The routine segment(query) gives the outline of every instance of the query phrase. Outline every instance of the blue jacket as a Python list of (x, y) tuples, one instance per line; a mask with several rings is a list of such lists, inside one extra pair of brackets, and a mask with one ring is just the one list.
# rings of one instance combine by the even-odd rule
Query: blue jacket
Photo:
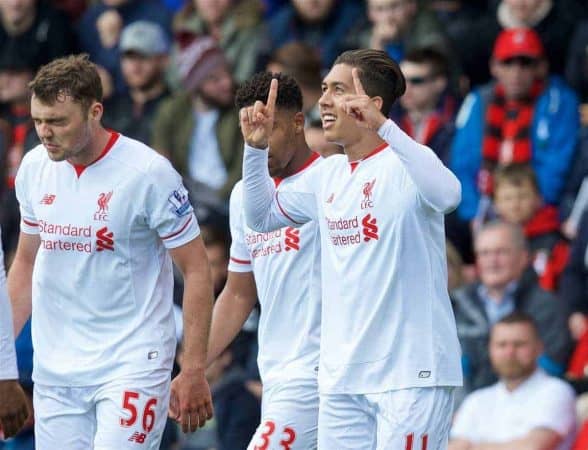
[[(551, 77), (544, 91), (537, 100), (532, 126), (532, 162), (544, 200), (549, 204), (557, 205), (569, 170), (576, 146), (579, 129), (578, 97), (560, 78)], [(480, 197), (477, 186), (477, 177), (482, 161), (482, 146), (484, 131), (486, 108), (493, 89), (493, 84), (489, 84), (469, 94), (464, 101), (456, 120), (457, 131), (452, 146), (449, 166), (462, 183), (462, 201), (457, 210), (461, 219), (470, 220), (475, 217)]]

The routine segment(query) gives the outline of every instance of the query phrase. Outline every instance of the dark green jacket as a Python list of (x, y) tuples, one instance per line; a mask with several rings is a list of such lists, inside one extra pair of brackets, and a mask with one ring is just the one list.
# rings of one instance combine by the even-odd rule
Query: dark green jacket
[[(159, 152), (170, 159), (175, 169), (184, 177), (189, 178), (188, 165), (188, 158), (195, 122), (191, 97), (183, 92), (162, 102), (157, 112), (153, 125), (151, 146)], [(221, 110), (217, 125), (217, 136), (221, 155), (225, 164), (228, 176), (226, 184), (219, 190), (219, 196), (224, 199), (228, 199), (233, 186), (241, 177), (242, 166), (243, 146), (242, 136), (239, 129), (238, 111), (234, 108)]]

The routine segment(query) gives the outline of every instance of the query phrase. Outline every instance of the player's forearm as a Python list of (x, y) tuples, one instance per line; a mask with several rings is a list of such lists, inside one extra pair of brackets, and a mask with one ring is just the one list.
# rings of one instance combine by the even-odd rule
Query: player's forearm
[(262, 232), (271, 231), (282, 227), (283, 225), (275, 213), (272, 205), (275, 200), (275, 185), (268, 172), (268, 151), (258, 149), (245, 145), (243, 167), (243, 198), (246, 220), (248, 225), (255, 230)]
[(206, 358), (210, 325), (211, 319), (213, 299), (212, 285), (208, 266), (205, 267), (191, 273), (189, 272), (184, 274), (183, 319), (184, 325), (183, 348), (184, 350), (181, 365), (183, 371), (190, 372), (203, 371), (206, 367)]
[(398, 156), (423, 198), (436, 210), (440, 212), (449, 212), (457, 207), (461, 199), (461, 185), (457, 178), (441, 161), (431, 149), (414, 141), (391, 120), (387, 120), (378, 131), (379, 136), (386, 141)]
[(14, 380), (18, 378), (14, 340), (12, 317), (10, 304), (7, 295), (2, 295), (0, 298), (0, 380)]
[(14, 336), (18, 336), (22, 328), (29, 318), (31, 314), (32, 306), (32, 281), (33, 265), (19, 258), (17, 253), (9, 272), (7, 283), (8, 289), (8, 293), (12, 306), (13, 326)]
[(230, 344), (241, 329), (255, 305), (256, 299), (248, 297), (225, 287), (216, 301), (214, 307), (212, 315), (212, 320), (207, 359), (207, 365), (210, 365)]

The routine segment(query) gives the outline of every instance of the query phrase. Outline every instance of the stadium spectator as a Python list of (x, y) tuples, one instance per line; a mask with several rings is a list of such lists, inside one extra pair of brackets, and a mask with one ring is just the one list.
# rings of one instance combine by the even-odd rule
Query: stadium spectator
[(451, 167), (462, 183), (463, 197), (458, 210), (459, 216), (464, 220), (483, 218), (490, 203), (489, 197), (492, 191), (491, 174), (495, 167), (508, 164), (530, 162), (536, 174), (541, 194), (547, 204), (557, 205), (563, 190), (565, 181), (574, 154), (579, 127), (577, 98), (574, 92), (557, 77), (545, 77), (547, 62), (544, 56), (543, 47), (537, 33), (529, 29), (504, 30), (496, 40), (491, 61), (492, 72), (496, 81), (472, 92), (464, 101), (456, 121), (457, 129), (451, 152)]
[(311, 149), (325, 157), (342, 152), (342, 148), (335, 144), (327, 142), (324, 136), (320, 115), (318, 101), (322, 94), (321, 87), (322, 76), (321, 71), (321, 62), (318, 52), (311, 46), (302, 42), (290, 42), (279, 48), (270, 56), (266, 69), (270, 72), (288, 74), (296, 80), (302, 92), (303, 100), (302, 112), (305, 116), (305, 138)]
[(448, 92), (449, 72), (447, 58), (440, 52), (431, 47), (413, 50), (407, 53), (400, 66), (407, 83), (406, 93), (400, 98), (400, 108), (393, 109), (392, 117), (408, 135), (420, 143), (429, 146), (444, 163), (448, 163), (450, 148), (454, 133), (454, 117), (456, 101)]
[(578, 24), (571, 41), (566, 66), (566, 78), (570, 84), (576, 91), (580, 98), (581, 104), (581, 111), (582, 125), (588, 127), (588, 31), (588, 19)]
[(450, 292), (458, 288), (464, 284), (463, 263), (462, 259), (455, 247), (450, 243), (452, 242), (447, 241), (446, 244), (447, 261), (448, 273), (448, 289)]
[(172, 14), (160, 0), (98, 0), (86, 10), (77, 25), (77, 33), (80, 41), (81, 49), (89, 54), (92, 61), (105, 69), (106, 74), (111, 76), (115, 92), (119, 93), (125, 91), (125, 85), (120, 66), (120, 56), (118, 46), (121, 33), (125, 26), (135, 21), (143, 20), (159, 24), (170, 38)]
[(22, 58), (33, 63), (34, 67), (38, 67), (51, 61), (56, 58), (69, 54), (77, 50), (77, 42), (71, 25), (65, 15), (42, 0), (13, 0), (0, 2), (0, 49), (20, 54)]
[(319, 51), (323, 70), (328, 68), (344, 47), (344, 38), (350, 34), (350, 30), (356, 22), (362, 18), (364, 14), (363, 6), (355, 0), (292, 0), (267, 21), (261, 41), (260, 58), (259, 66), (264, 67), (267, 63), (267, 58), (278, 48), (291, 41), (302, 41)]
[(225, 56), (212, 37), (206, 36), (197, 36), (178, 53), (178, 68), (184, 90), (161, 104), (154, 122), (152, 144), (155, 149), (170, 159), (175, 168), (186, 178), (197, 185), (196, 190), (205, 190), (209, 192), (213, 203), (217, 198), (226, 202), (233, 186), (241, 175), (242, 147), (242, 139), (238, 124), (238, 113), (233, 104), (234, 96), (234, 85)]
[(261, 33), (262, 6), (260, 0), (187, 0), (181, 10), (176, 14), (173, 24), (174, 32), (179, 33), (205, 34), (214, 37), (218, 42), (230, 64), (234, 79), (238, 82), (242, 82), (255, 72)]
[(529, 314), (514, 313), (504, 317), (493, 325), (490, 337), (489, 352), (492, 365), (499, 379), (497, 383), (474, 392), (467, 396), (458, 411), (452, 427), (449, 450), (535, 449), (548, 450), (570, 450), (574, 437), (576, 425), (574, 392), (568, 384), (547, 374), (537, 366), (537, 358), (544, 352), (539, 329)]
[(350, 48), (369, 48), (383, 50), (387, 52), (389, 56), (398, 62), (402, 61), (407, 52), (425, 47), (433, 47), (447, 55), (450, 50), (450, 43), (440, 22), (438, 22), (434, 14), (416, 0), (367, 0), (367, 19), (358, 25), (357, 29), (349, 34), (348, 44)]
[(452, 292), (453, 305), (462, 352), (466, 392), (490, 385), (496, 380), (488, 356), (488, 341), (492, 325), (513, 311), (524, 312), (532, 316), (536, 323), (545, 346), (545, 351), (540, 360), (540, 365), (551, 374), (560, 375), (564, 373), (571, 348), (571, 341), (567, 327), (567, 308), (559, 299), (539, 286), (535, 272), (529, 266), (529, 256), (525, 237), (519, 226), (501, 222), (493, 222), (483, 226), (475, 239), (476, 261), (479, 273), (479, 281), (465, 286)]
[(165, 71), (169, 48), (169, 41), (161, 27), (154, 22), (136, 21), (125, 27), (121, 35), (119, 49), (121, 56), (121, 67), (123, 78), (127, 87), (125, 91), (110, 98), (105, 104), (104, 125), (134, 139), (138, 140), (146, 144), (150, 142), (154, 117), (157, 109), (161, 102), (170, 95), (165, 79)]
[(14, 189), (14, 182), (16, 174), (25, 153), (39, 143), (30, 114), (30, 91), (28, 84), (32, 79), (38, 66), (33, 55), (19, 52), (17, 48), (12, 46), (0, 47), (0, 145), (2, 158), (0, 163), (2, 179), (0, 187), (0, 222), (2, 226), (2, 234), (4, 248), (9, 261), (13, 255), (18, 238), (20, 217)]
[(512, 164), (500, 167), (494, 172), (494, 193), (493, 198), (494, 210), (500, 219), (510, 223), (520, 225), (523, 229), (529, 245), (531, 263), (539, 279), (539, 283), (542, 288), (549, 291), (557, 290), (559, 279), (568, 260), (569, 252), (569, 245), (560, 232), (561, 227), (558, 210), (554, 206), (543, 204), (535, 174), (529, 164)]
[(570, 38), (574, 30), (574, 24), (575, 18), (569, 14), (563, 0), (501, 0), (496, 8), (493, 8), (491, 13), (481, 16), (479, 20), (473, 22), (461, 39), (454, 41), (462, 63), (465, 75), (469, 78), (470, 85), (476, 87), (489, 81), (490, 77), (488, 66), (480, 62), (490, 60), (491, 56), (492, 46), (499, 34), (504, 30), (523, 28), (532, 28), (539, 36), (545, 47), (547, 61), (551, 72), (560, 75), (564, 73), (565, 65)]

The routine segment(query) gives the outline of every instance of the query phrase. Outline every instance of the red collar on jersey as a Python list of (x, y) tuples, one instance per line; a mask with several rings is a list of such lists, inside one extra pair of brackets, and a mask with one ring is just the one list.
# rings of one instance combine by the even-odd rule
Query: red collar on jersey
[[(302, 172), (303, 171), (311, 165), (314, 161), (320, 157), (319, 153), (313, 152), (312, 151), (311, 155), (301, 167), (296, 171), (290, 175), (288, 176), (292, 176)], [(275, 186), (278, 187), (281, 182), (282, 182), (284, 178), (274, 177)]]
[(87, 165), (78, 165), (72, 164), (75, 170), (78, 177), (79, 178), (85, 169), (89, 166), (96, 163), (106, 155), (114, 145), (118, 138), (119, 138), (120, 134), (114, 131), (110, 130), (111, 135), (107, 143), (102, 151), (96, 160), (91, 163)]
[(352, 173), (356, 169), (360, 162), (364, 161), (369, 158), (384, 150), (384, 149), (388, 147), (388, 143), (384, 142), (378, 146), (372, 151), (363, 158), (359, 160), (350, 162), (351, 171)]

